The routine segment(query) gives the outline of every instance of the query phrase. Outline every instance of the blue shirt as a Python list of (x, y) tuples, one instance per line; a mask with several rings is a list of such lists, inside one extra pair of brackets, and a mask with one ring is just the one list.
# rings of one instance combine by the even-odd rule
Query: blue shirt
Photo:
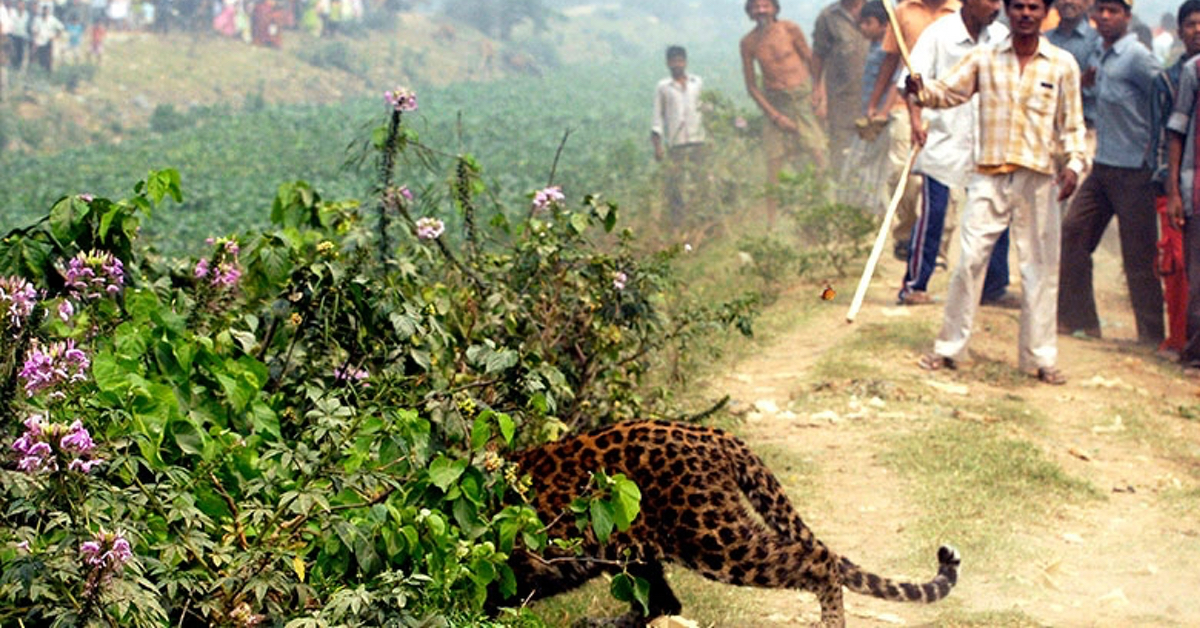
[(862, 84), (861, 107), (862, 113), (865, 115), (867, 111), (869, 102), (874, 89), (875, 83), (881, 68), (882, 63), (886, 55), (882, 49), (880, 41), (872, 41), (869, 48), (864, 69)]
[(1152, 165), (1154, 169), (1153, 179), (1159, 187), (1158, 191), (1159, 195), (1165, 195), (1165, 185), (1168, 174), (1167, 151), (1167, 123), (1174, 106), (1175, 97), (1179, 87), (1184, 65), (1187, 59), (1181, 57), (1171, 66), (1157, 75), (1154, 80), (1150, 114), (1151, 118), (1152, 139), (1151, 154), (1153, 160)]
[(1155, 77), (1161, 72), (1161, 65), (1152, 52), (1140, 43), (1135, 33), (1128, 32), (1110, 47), (1092, 55), (1096, 69), (1096, 112), (1095, 122), (1097, 149), (1094, 161), (1108, 166), (1128, 168), (1146, 168), (1152, 165), (1151, 104)]
[[(1102, 41), (1096, 30), (1089, 24), (1088, 20), (1081, 18), (1073, 29), (1065, 29), (1062, 24), (1043, 34), (1051, 43), (1071, 54), (1075, 58), (1082, 72), (1087, 70), (1093, 53), (1102, 47)], [(1094, 124), (1095, 106), (1095, 86), (1090, 86), (1081, 89), (1081, 96), (1083, 103), (1083, 113), (1085, 121), (1090, 129)]]

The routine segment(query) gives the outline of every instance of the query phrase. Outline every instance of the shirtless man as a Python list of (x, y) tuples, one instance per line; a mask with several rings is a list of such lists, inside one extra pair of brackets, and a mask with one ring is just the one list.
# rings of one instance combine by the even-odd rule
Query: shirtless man
[[(745, 83), (748, 93), (762, 110), (770, 124), (765, 125), (763, 139), (767, 154), (769, 183), (775, 183), (780, 170), (786, 162), (798, 171), (811, 162), (820, 171), (826, 167), (824, 137), (811, 105), (812, 82), (811, 77), (812, 54), (800, 26), (790, 21), (777, 19), (779, 9), (778, 0), (746, 0), (745, 9), (749, 17), (757, 23), (756, 27), (741, 40), (740, 49)], [(776, 212), (775, 203), (768, 199), (768, 228), (773, 226)], [(759, 69), (762, 76), (761, 88), (758, 79)]]

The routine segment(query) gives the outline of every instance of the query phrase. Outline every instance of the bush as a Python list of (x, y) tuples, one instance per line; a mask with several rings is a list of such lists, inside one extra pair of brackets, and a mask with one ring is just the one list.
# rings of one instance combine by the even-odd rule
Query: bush
[(154, 109), (149, 120), (150, 129), (156, 133), (164, 134), (188, 128), (194, 125), (196, 121), (195, 117), (185, 112), (180, 112), (170, 103), (160, 103)]
[(644, 395), (645, 377), (660, 352), (731, 325), (749, 333), (748, 304), (690, 304), (679, 296), (672, 278), (673, 251), (638, 256), (627, 233), (616, 234), (618, 207), (590, 195), (572, 202), (552, 187), (538, 192), (527, 207), (478, 215), (482, 169), (468, 154), (457, 157), (447, 190), (462, 231), (452, 237), (428, 200), (392, 184), (397, 155), (427, 152), (396, 111), (375, 135), (380, 167), (379, 195), (371, 204), (326, 200), (303, 181), (279, 185), (267, 229), (211, 239), (198, 259), (166, 261), (137, 240), (143, 222), (168, 199), (183, 200), (177, 172), (153, 171), (124, 201), (71, 195), (56, 202), (45, 220), (8, 234), (0, 244), (4, 348), (0, 356), (0, 439), (14, 456), (0, 468), (0, 624), (251, 625), (266, 620), (293, 627), (344, 624), (409, 626), (436, 617), (448, 624), (477, 625), (488, 589), (512, 590), (512, 573), (504, 562), (515, 541), (535, 548), (544, 525), (524, 500), (529, 484), (503, 456), (505, 450), (550, 440), (565, 431), (633, 417), (656, 417), (673, 412), (660, 397)]

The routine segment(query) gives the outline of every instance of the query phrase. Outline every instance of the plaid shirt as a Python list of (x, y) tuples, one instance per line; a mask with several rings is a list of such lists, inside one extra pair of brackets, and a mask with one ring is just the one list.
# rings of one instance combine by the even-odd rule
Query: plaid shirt
[(966, 102), (977, 92), (980, 96), (980, 153), (976, 163), (981, 172), (1009, 171), (1019, 166), (1046, 174), (1055, 174), (1055, 149), (1060, 146), (1067, 159), (1067, 167), (1080, 174), (1086, 164), (1085, 133), (1080, 93), (1080, 70), (1074, 58), (1041, 37), (1037, 51), (1022, 70), (1009, 37), (990, 48), (975, 48), (942, 79), (926, 83), (921, 105), (939, 108), (952, 107)]

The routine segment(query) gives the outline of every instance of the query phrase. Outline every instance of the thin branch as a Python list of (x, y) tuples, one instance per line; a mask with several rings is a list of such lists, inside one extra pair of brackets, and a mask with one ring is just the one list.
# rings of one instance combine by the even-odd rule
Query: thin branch
[(555, 177), (558, 164), (565, 145), (572, 131), (569, 127), (564, 130), (562, 138), (557, 148), (550, 172), (548, 177), (547, 186), (548, 187), (552, 185)]

